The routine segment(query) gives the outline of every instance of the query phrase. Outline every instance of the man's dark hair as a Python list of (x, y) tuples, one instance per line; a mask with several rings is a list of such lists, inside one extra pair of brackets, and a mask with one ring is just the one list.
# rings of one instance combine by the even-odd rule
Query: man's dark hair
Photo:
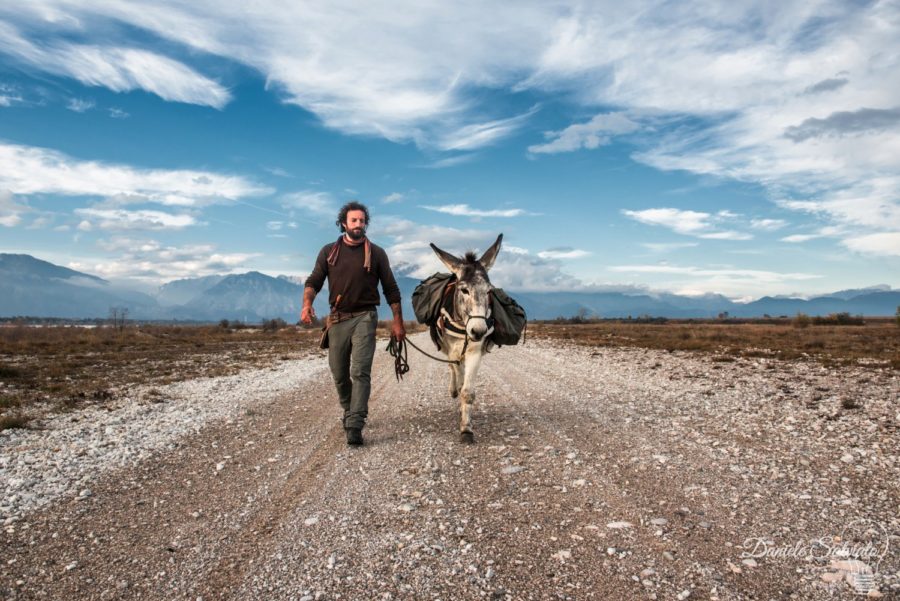
[(342, 206), (339, 212), (336, 224), (342, 233), (346, 231), (344, 224), (346, 221), (348, 212), (354, 210), (363, 211), (365, 214), (366, 225), (368, 226), (370, 222), (370, 215), (366, 206), (356, 201), (351, 201)]

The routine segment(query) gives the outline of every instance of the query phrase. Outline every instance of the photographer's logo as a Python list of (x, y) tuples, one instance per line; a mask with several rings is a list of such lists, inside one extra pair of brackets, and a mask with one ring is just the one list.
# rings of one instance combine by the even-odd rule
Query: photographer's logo
[(859, 594), (866, 594), (875, 591), (875, 578), (880, 563), (889, 551), (889, 536), (885, 527), (880, 523), (866, 519), (858, 519), (847, 524), (838, 535), (818, 538), (807, 543), (800, 541), (792, 545), (777, 545), (771, 540), (763, 538), (749, 538), (744, 541), (741, 558), (791, 558), (809, 561), (828, 561), (828, 571), (822, 574), (822, 580), (829, 582), (837, 582), (846, 581)]

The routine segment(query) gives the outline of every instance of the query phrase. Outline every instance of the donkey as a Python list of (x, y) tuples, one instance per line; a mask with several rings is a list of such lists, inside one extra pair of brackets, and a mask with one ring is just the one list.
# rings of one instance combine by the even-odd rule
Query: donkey
[(503, 235), (501, 233), (492, 246), (479, 258), (472, 252), (468, 252), (462, 259), (442, 250), (432, 243), (431, 247), (443, 263), (457, 279), (451, 286), (452, 296), (444, 305), (436, 330), (440, 349), (450, 360), (459, 363), (450, 363), (450, 382), (449, 389), (451, 397), (460, 399), (460, 441), (466, 443), (474, 442), (471, 419), (475, 401), (475, 379), (484, 353), (489, 351), (493, 344), (489, 337), (493, 330), (490, 301), (492, 286), (487, 275), (499, 252)]

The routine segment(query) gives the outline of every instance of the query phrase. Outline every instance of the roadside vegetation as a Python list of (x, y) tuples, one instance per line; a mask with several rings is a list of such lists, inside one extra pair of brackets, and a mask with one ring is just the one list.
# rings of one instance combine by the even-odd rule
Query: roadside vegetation
[(271, 366), (282, 360), (296, 359), (318, 351), (319, 329), (289, 326), (280, 320), (273, 320), (262, 327), (249, 327), (239, 322), (229, 324), (226, 320), (217, 325), (145, 325), (88, 327), (0, 325), (0, 429), (27, 426), (31, 417), (48, 412), (68, 411), (90, 405), (107, 404), (128, 387), (144, 384), (163, 385), (180, 380), (234, 374), (244, 369)]
[(726, 362), (739, 357), (766, 357), (789, 361), (805, 359), (817, 361), (829, 366), (860, 365), (878, 368), (900, 369), (900, 324), (891, 318), (862, 318), (841, 314), (824, 317), (810, 317), (801, 314), (793, 318), (693, 320), (676, 320), (660, 318), (643, 318), (628, 320), (600, 320), (581, 317), (528, 323), (529, 336), (569, 341), (591, 347), (631, 347), (708, 353), (714, 355), (714, 360)]

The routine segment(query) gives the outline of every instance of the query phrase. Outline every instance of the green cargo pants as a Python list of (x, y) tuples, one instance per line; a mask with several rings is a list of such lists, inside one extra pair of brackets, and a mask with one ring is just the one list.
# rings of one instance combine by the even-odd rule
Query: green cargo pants
[(345, 428), (363, 428), (367, 417), (370, 388), (371, 370), (375, 348), (375, 334), (377, 323), (377, 312), (374, 310), (334, 324), (328, 331), (329, 363), (343, 413), (343, 423)]

